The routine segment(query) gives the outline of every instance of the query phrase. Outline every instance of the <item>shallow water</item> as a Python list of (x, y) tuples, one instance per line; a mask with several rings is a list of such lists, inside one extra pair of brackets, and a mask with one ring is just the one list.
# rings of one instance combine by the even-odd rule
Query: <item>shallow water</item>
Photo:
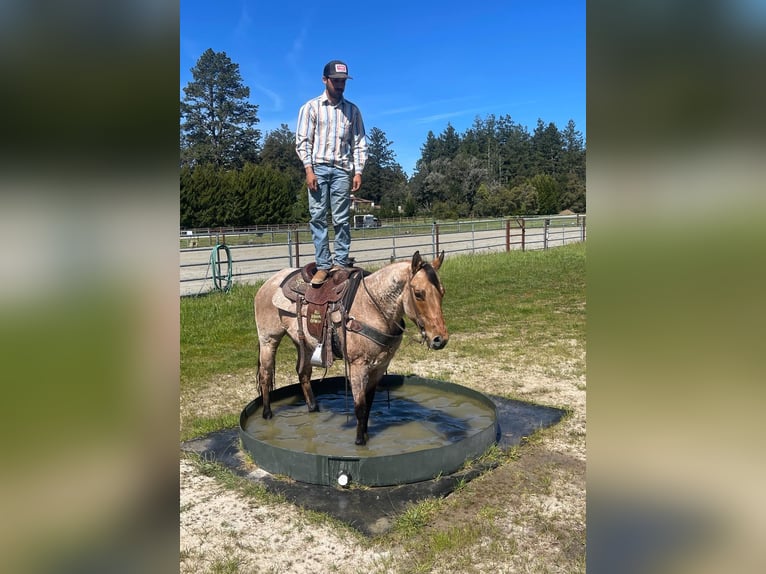
[(315, 395), (321, 411), (309, 413), (302, 395), (272, 402), (273, 418), (267, 421), (262, 418), (260, 408), (247, 419), (245, 431), (255, 439), (273, 446), (313, 454), (339, 456), (385, 456), (436, 448), (456, 443), (485, 429), (494, 424), (495, 416), (492, 408), (478, 400), (460, 393), (419, 385), (404, 385), (399, 387), (377, 390), (368, 425), (369, 442), (363, 447), (355, 446), (356, 424), (351, 394), (342, 389)]

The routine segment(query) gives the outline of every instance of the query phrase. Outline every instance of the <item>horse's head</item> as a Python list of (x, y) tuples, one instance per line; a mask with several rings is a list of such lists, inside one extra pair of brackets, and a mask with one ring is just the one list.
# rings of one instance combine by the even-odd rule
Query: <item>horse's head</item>
[(404, 309), (407, 316), (418, 325), (424, 342), (432, 349), (441, 349), (446, 346), (449, 336), (442, 313), (442, 302), (445, 292), (444, 288), (437, 273), (444, 259), (444, 251), (431, 263), (424, 262), (418, 250), (416, 251), (411, 261), (411, 276), (404, 302)]

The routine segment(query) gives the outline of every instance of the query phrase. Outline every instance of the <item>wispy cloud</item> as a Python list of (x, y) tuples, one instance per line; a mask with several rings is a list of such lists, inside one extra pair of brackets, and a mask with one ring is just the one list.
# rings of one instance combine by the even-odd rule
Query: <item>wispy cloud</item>
[[(439, 100), (394, 108), (385, 109), (377, 112), (377, 115), (384, 116), (410, 114), (424, 110), (429, 110), (440, 107), (448, 107), (460, 103), (464, 103), (473, 99), (469, 97), (460, 97), (443, 100)], [(422, 122), (441, 119), (470, 112), (471, 110), (461, 110), (459, 111), (445, 112), (441, 114), (428, 116), (419, 119), (414, 121), (422, 121)]]
[(394, 115), (409, 113), (417, 111), (423, 109), (424, 105), (412, 105), (414, 106), (409, 106), (384, 110), (378, 112), (377, 115), (383, 116)]
[(481, 108), (472, 108), (470, 109), (466, 109), (447, 112), (420, 117), (413, 120), (417, 123), (430, 123), (454, 117), (462, 116), (468, 114), (475, 114), (481, 111)]
[(290, 49), (285, 56), (285, 59), (289, 67), (300, 83), (304, 80), (304, 73), (300, 66), (300, 62), (303, 54), (305, 42), (309, 32), (310, 27), (308, 22), (304, 22), (293, 41)]
[(294, 39), (290, 50), (287, 55), (287, 59), (290, 61), (296, 61), (302, 53), (306, 37), (308, 33), (308, 25), (304, 24)]
[(521, 107), (527, 107), (537, 101), (529, 100), (509, 103), (505, 102), (501, 104), (494, 103), (490, 103), (477, 107), (458, 109), (428, 115), (412, 119), (413, 123), (423, 124), (442, 121), (446, 119), (462, 116), (469, 115), (479, 116), (486, 113), (494, 113), (493, 110), (504, 109), (508, 109), (509, 105), (513, 109), (517, 109)]
[(271, 107), (269, 111), (274, 112), (279, 112), (283, 110), (283, 104), (284, 104), (282, 96), (278, 93), (264, 86), (257, 84), (252, 84), (252, 87), (256, 90), (268, 97), (271, 102)]
[(245, 3), (243, 3), (241, 7), (240, 15), (237, 23), (234, 29), (235, 38), (240, 39), (249, 35), (251, 26), (253, 21), (248, 11)]

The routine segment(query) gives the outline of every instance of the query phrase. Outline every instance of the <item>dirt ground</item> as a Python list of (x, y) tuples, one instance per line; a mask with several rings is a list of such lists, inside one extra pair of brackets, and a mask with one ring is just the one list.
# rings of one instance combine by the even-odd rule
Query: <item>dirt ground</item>
[[(407, 537), (385, 536), (374, 540), (329, 521), (321, 520), (287, 502), (264, 503), (224, 487), (216, 479), (199, 473), (194, 463), (181, 457), (180, 494), (181, 573), (220, 572), (265, 572), (303, 574), (326, 572), (579, 572), (585, 572), (585, 539), (586, 391), (583, 349), (576, 364), (542, 368), (515, 368), (502, 355), (477, 367), (458, 360), (455, 350), (460, 341), (451, 341), (451, 347), (437, 353), (422, 352), (422, 360), (399, 366), (395, 357), (389, 372), (436, 378), (446, 372), (452, 373), (450, 380), (485, 393), (530, 401), (537, 404), (566, 408), (571, 414), (520, 449), (520, 456), (466, 484), (448, 497), (417, 537), (447, 557), (443, 560), (424, 560), (424, 550)], [(253, 372), (223, 377), (196, 393), (181, 398), (181, 417), (238, 412), (257, 395)], [(277, 386), (294, 383), (290, 373), (278, 373)], [(333, 367), (328, 376), (343, 375)]]

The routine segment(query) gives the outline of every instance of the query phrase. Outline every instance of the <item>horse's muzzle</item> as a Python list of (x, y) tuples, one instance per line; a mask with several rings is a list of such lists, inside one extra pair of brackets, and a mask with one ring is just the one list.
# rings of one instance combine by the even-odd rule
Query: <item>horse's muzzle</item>
[(429, 347), (434, 350), (438, 350), (444, 348), (448, 341), (448, 337), (442, 338), (441, 336), (437, 336), (431, 339), (429, 343)]

